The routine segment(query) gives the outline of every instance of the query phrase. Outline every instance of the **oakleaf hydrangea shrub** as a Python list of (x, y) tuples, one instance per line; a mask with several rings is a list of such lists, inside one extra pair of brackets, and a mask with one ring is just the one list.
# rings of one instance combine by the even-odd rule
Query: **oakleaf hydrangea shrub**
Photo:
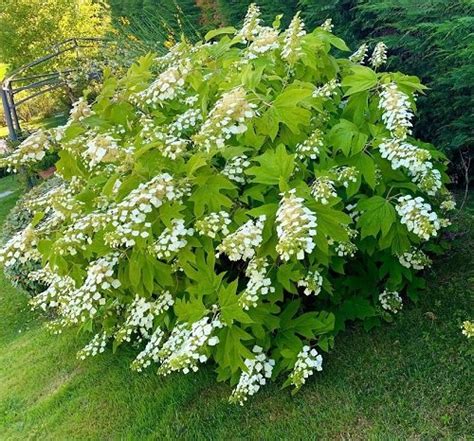
[[(154, 366), (161, 375), (192, 372), (211, 361), (219, 381), (229, 381), (234, 388), (229, 400), (242, 404), (272, 378), (286, 377), (285, 385), (297, 391), (310, 376), (323, 369), (323, 354), (333, 347), (334, 337), (350, 320), (362, 320), (368, 329), (399, 312), (407, 295), (415, 299), (424, 282), (415, 273), (429, 266), (432, 242), (449, 223), (446, 213), (455, 206), (445, 187), (445, 157), (429, 145), (410, 137), (417, 93), (424, 91), (417, 78), (384, 71), (385, 47), (379, 44), (370, 56), (365, 46), (352, 54), (341, 39), (332, 34), (330, 22), (310, 32), (297, 14), (286, 30), (263, 25), (257, 6), (251, 5), (241, 30), (227, 28), (209, 32), (204, 42), (193, 45), (183, 40), (158, 59), (151, 55), (138, 59), (123, 78), (107, 74), (101, 93), (90, 106), (84, 98), (75, 105), (67, 125), (35, 135), (2, 163), (12, 169), (41, 157), (41, 149), (56, 151), (60, 158), (55, 167), (63, 182), (35, 202), (37, 211), (31, 223), (6, 243), (0, 253), (0, 261), (7, 268), (19, 260), (39, 262), (42, 267), (29, 275), (48, 288), (33, 298), (32, 305), (55, 313), (50, 326), (56, 333), (66, 326), (77, 326), (95, 335), (78, 356), (84, 358), (130, 342), (139, 348), (131, 367), (138, 372)], [(367, 57), (370, 67), (358, 64)]]

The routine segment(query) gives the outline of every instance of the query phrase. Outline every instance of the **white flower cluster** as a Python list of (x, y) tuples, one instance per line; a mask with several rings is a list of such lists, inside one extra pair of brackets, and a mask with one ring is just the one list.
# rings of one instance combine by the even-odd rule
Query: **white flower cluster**
[(159, 352), (164, 335), (164, 333), (161, 328), (158, 327), (151, 336), (144, 349), (140, 352), (132, 363), (131, 368), (136, 371), (139, 372), (151, 365), (152, 362), (159, 363)]
[(0, 158), (0, 169), (6, 167), (8, 172), (17, 172), (20, 167), (30, 165), (41, 161), (45, 156), (47, 151), (52, 150), (52, 145), (49, 134), (41, 129), (26, 138), (12, 153), (3, 158)]
[(192, 236), (195, 231), (191, 228), (186, 228), (184, 219), (173, 219), (171, 228), (166, 227), (151, 247), (151, 250), (158, 259), (168, 259), (181, 249), (186, 246), (187, 242), (186, 236)]
[(358, 247), (350, 240), (356, 238), (358, 234), (358, 231), (346, 226), (345, 229), (347, 232), (349, 240), (335, 243), (334, 239), (329, 238), (327, 242), (331, 245), (335, 245), (335, 250), (336, 254), (340, 257), (354, 257), (357, 252)]
[(81, 154), (87, 162), (88, 160), (88, 165), (89, 169), (92, 169), (101, 163), (112, 162), (119, 159), (121, 150), (116, 140), (111, 135), (105, 134), (98, 134), (89, 140), (86, 145), (86, 150)]
[(119, 261), (119, 257), (118, 253), (111, 253), (94, 261), (89, 265), (86, 278), (83, 284), (77, 289), (73, 291), (68, 295), (64, 296), (63, 301), (59, 308), (64, 324), (74, 324), (95, 316), (100, 306), (105, 305), (106, 300), (102, 292), (114, 289), (118, 289), (121, 285), (120, 281), (114, 277), (114, 269)]
[(432, 262), (430, 258), (421, 250), (417, 250), (416, 248), (413, 248), (399, 256), (399, 260), (400, 264), (407, 268), (412, 268), (416, 270), (421, 270), (425, 268), (430, 266)]
[(398, 292), (385, 290), (379, 295), (379, 300), (383, 309), (393, 313), (396, 313), (402, 309), (403, 305), (403, 301)]
[(304, 259), (305, 253), (310, 254), (316, 246), (313, 238), (316, 234), (317, 220), (315, 213), (313, 212), (304, 205), (304, 199), (295, 196), (295, 188), (283, 195), (276, 216), (278, 243), (276, 246), (276, 251), (284, 261), (288, 261), (294, 254), (298, 260)]
[(336, 182), (346, 188), (348, 188), (351, 183), (356, 183), (359, 175), (359, 172), (356, 167), (350, 166), (351, 167), (346, 166), (342, 166), (334, 169), (332, 171), (334, 174)]
[(337, 79), (333, 79), (328, 82), (322, 86), (318, 87), (315, 88), (312, 95), (315, 98), (319, 98), (328, 99), (335, 95), (337, 93), (337, 89), (341, 86)]
[(164, 140), (164, 143), (161, 149), (163, 156), (170, 159), (175, 160), (180, 157), (186, 152), (189, 142), (187, 140), (173, 136), (174, 135), (167, 135)]
[(80, 360), (84, 360), (88, 357), (97, 355), (104, 352), (106, 347), (107, 342), (110, 337), (104, 332), (95, 335), (92, 339), (83, 349), (78, 352), (77, 356)]
[(340, 257), (354, 257), (357, 252), (358, 249), (356, 245), (350, 241), (346, 241), (344, 242), (340, 242), (336, 244), (335, 249), (336, 254)]
[(335, 187), (335, 182), (327, 176), (321, 176), (314, 181), (311, 188), (311, 193), (316, 201), (324, 205), (329, 204), (330, 200), (338, 196)]
[(177, 116), (177, 117), (169, 126), (169, 133), (179, 137), (187, 133), (195, 128), (203, 119), (202, 114), (200, 109), (196, 108), (190, 108), (183, 113)]
[(303, 160), (309, 157), (311, 159), (315, 160), (319, 155), (321, 150), (324, 146), (324, 133), (319, 129), (315, 129), (311, 134), (306, 140), (301, 143), (297, 144), (296, 148), (296, 152), (298, 159)]
[(370, 61), (371, 65), (376, 69), (383, 65), (387, 60), (387, 47), (383, 42), (379, 42), (375, 47), (371, 57), (369, 61)]
[(319, 271), (315, 270), (313, 271), (309, 271), (305, 277), (297, 282), (297, 286), (304, 287), (304, 294), (308, 296), (312, 294), (316, 296), (320, 294), (322, 288), (323, 282), (323, 278)]
[(398, 214), (401, 218), (401, 223), (407, 226), (408, 231), (412, 232), (424, 240), (428, 240), (432, 237), (436, 236), (438, 231), (441, 227), (437, 214), (434, 212), (429, 204), (425, 202), (423, 198), (419, 197), (414, 198), (410, 195), (398, 197), (398, 202), (395, 208)]
[(255, 220), (250, 220), (241, 226), (233, 233), (225, 237), (222, 242), (217, 248), (219, 254), (222, 253), (226, 254), (231, 261), (246, 260), (253, 258), (255, 255), (256, 250), (261, 244), (263, 239), (262, 234), (266, 218), (264, 214)]
[(462, 334), (468, 338), (473, 338), (474, 336), (474, 322), (470, 321), (464, 321), (462, 325)]
[(179, 324), (174, 327), (169, 338), (163, 345), (158, 353), (161, 364), (159, 368), (158, 373), (162, 375), (167, 375), (175, 371), (181, 371), (186, 374), (192, 371), (196, 372), (198, 369), (198, 363), (203, 363), (207, 361), (208, 357), (205, 353), (208, 347), (217, 345), (219, 341), (218, 337), (212, 335), (216, 329), (224, 327), (218, 317), (211, 320), (207, 316), (189, 326), (188, 323)]
[(187, 110), (165, 129), (160, 125), (155, 124), (153, 120), (147, 117), (141, 117), (141, 121), (143, 128), (140, 135), (144, 142), (156, 144), (156, 146), (164, 157), (175, 160), (186, 152), (190, 141), (180, 136), (192, 126), (193, 128), (197, 123), (197, 113), (192, 109), (192, 115)]
[(70, 117), (68, 123), (68, 125), (74, 122), (80, 122), (84, 119), (94, 114), (89, 105), (87, 101), (84, 97), (80, 97), (73, 105), (70, 111)]
[(454, 199), (452, 194), (448, 192), (445, 193), (448, 193), (444, 195), (445, 197), (445, 199), (441, 202), (440, 207), (442, 210), (447, 211), (451, 211), (455, 209), (456, 207), (456, 203)]
[(368, 46), (365, 42), (349, 57), (350, 62), (356, 63), (363, 64), (367, 55), (368, 50)]
[(249, 47), (245, 59), (254, 59), (267, 52), (277, 49), (279, 48), (278, 39), (279, 35), (278, 30), (268, 27), (261, 27), (257, 35), (252, 43)]
[(327, 18), (321, 25), (320, 28), (328, 32), (332, 32), (332, 31), (334, 27), (333, 23), (331, 18)]
[(106, 243), (114, 247), (124, 246), (129, 247), (134, 246), (138, 237), (146, 238), (150, 236), (151, 223), (147, 221), (147, 217), (154, 209), (159, 207), (166, 201), (173, 201), (178, 200), (182, 197), (184, 193), (176, 184), (171, 175), (164, 173), (156, 176), (148, 182), (140, 184), (137, 188), (130, 192), (128, 196), (122, 201), (108, 210), (107, 215), (108, 220), (114, 228), (114, 231), (107, 233), (105, 237)]
[(429, 151), (399, 140), (395, 138), (385, 140), (379, 146), (382, 158), (389, 160), (393, 169), (404, 167), (412, 178), (413, 182), (417, 183), (427, 194), (432, 196), (436, 194), (442, 186), (441, 174), (438, 170), (433, 168), (433, 163), (430, 161), (431, 155)]
[(233, 181), (241, 184), (245, 184), (246, 178), (244, 172), (250, 165), (250, 161), (246, 155), (240, 155), (232, 158), (227, 161), (224, 168), (221, 173), (228, 178)]
[(132, 334), (138, 330), (143, 337), (148, 338), (150, 337), (149, 333), (153, 326), (153, 322), (155, 318), (170, 308), (174, 303), (174, 299), (169, 291), (165, 291), (160, 294), (156, 300), (149, 301), (146, 299), (137, 295), (127, 309), (126, 319), (115, 334), (115, 340), (119, 343), (126, 341), (130, 342)]
[(41, 259), (41, 257), (36, 247), (38, 243), (38, 236), (31, 224), (24, 229), (15, 234), (0, 250), (0, 264), (7, 268), (16, 264), (17, 262), (24, 263), (28, 261), (37, 261)]
[(105, 213), (97, 212), (91, 212), (80, 218), (67, 228), (59, 239), (56, 240), (53, 246), (55, 251), (62, 255), (76, 255), (79, 250), (86, 251), (87, 246), (92, 244), (92, 238), (96, 232), (104, 228), (107, 223), (107, 217)]
[(255, 111), (256, 105), (248, 102), (246, 98), (246, 92), (242, 87), (238, 87), (223, 94), (213, 107), (198, 133), (193, 138), (195, 143), (206, 151), (210, 150), (214, 147), (223, 148), (226, 140), (230, 139), (234, 135), (244, 133), (247, 129), (245, 121), (255, 116)]
[(260, 31), (261, 26), (260, 25), (261, 20), (260, 17), (260, 10), (258, 6), (254, 3), (250, 4), (245, 17), (244, 20), (243, 26), (237, 34), (238, 37), (241, 37), (243, 42), (248, 42), (253, 41)]
[(295, 386), (296, 390), (300, 389), (306, 382), (306, 379), (313, 375), (315, 369), (317, 371), (322, 371), (322, 356), (318, 354), (316, 349), (311, 349), (309, 346), (305, 345), (299, 353), (292, 372), (289, 377), (290, 383), (291, 385)]
[(224, 211), (218, 212), (213, 212), (208, 215), (202, 219), (198, 220), (195, 224), (195, 228), (198, 233), (212, 238), (214, 239), (218, 234), (222, 234), (224, 236), (228, 235), (229, 231), (228, 227), (231, 222), (230, 215)]
[(413, 125), (411, 121), (413, 114), (408, 96), (400, 90), (394, 82), (383, 86), (378, 106), (383, 111), (382, 115), (382, 119), (385, 125), (395, 138), (404, 139), (410, 134)]
[(58, 308), (59, 315), (61, 313), (60, 308), (63, 303), (68, 300), (68, 296), (76, 289), (75, 281), (70, 276), (61, 276), (52, 271), (50, 267), (47, 266), (36, 271), (34, 271), (28, 274), (28, 278), (39, 282), (47, 287), (44, 291), (31, 298), (30, 303), (33, 308), (40, 308), (46, 312), (49, 308), (54, 309)]
[(185, 59), (186, 60), (181, 60), (179, 64), (168, 68), (158, 76), (158, 77), (147, 89), (135, 94), (130, 97), (131, 102), (137, 105), (142, 105), (154, 108), (163, 105), (164, 102), (173, 100), (185, 93), (185, 84), (186, 78), (191, 70), (189, 61)]
[(260, 346), (255, 345), (252, 351), (255, 355), (255, 358), (245, 360), (246, 371), (243, 371), (237, 385), (233, 391), (229, 400), (232, 403), (236, 403), (243, 405), (248, 398), (258, 392), (261, 387), (266, 384), (267, 380), (271, 378), (275, 362), (274, 360), (267, 357)]
[(282, 50), (281, 57), (288, 62), (290, 66), (294, 65), (301, 55), (302, 55), (301, 40), (306, 34), (306, 32), (304, 29), (304, 24), (300, 17), (300, 12), (298, 11), (291, 21), (289, 26), (284, 35), (284, 41)]
[(275, 291), (275, 288), (272, 286), (270, 277), (267, 276), (269, 263), (263, 258), (258, 259), (254, 258), (249, 263), (245, 273), (249, 279), (245, 289), (239, 298), (239, 303), (245, 311), (252, 307), (256, 307), (260, 296), (268, 294)]

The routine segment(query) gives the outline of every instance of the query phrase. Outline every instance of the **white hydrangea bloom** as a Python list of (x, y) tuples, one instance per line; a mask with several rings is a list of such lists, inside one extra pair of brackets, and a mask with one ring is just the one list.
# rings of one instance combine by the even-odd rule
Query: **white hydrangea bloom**
[(248, 51), (245, 57), (247, 59), (253, 59), (257, 58), (261, 55), (268, 52), (279, 48), (278, 40), (279, 36), (278, 30), (268, 27), (261, 27), (257, 35), (251, 45), (249, 46)]
[(383, 65), (387, 60), (387, 47), (383, 42), (379, 42), (375, 47), (371, 57), (370, 60), (370, 64), (376, 69)]
[(332, 170), (335, 177), (335, 181), (340, 185), (348, 189), (350, 183), (356, 183), (359, 175), (359, 172), (357, 168), (352, 166), (340, 166), (342, 167), (337, 167)]
[(438, 170), (433, 168), (433, 163), (430, 161), (431, 155), (429, 151), (399, 140), (394, 138), (392, 139), (385, 139), (379, 146), (382, 158), (389, 160), (393, 169), (397, 169), (401, 167), (406, 169), (414, 182), (418, 184), (423, 191), (430, 195), (434, 195), (439, 191), (442, 186), (441, 174)]
[(350, 62), (356, 63), (363, 64), (367, 56), (368, 48), (368, 44), (364, 43), (349, 57)]
[(36, 247), (38, 243), (38, 236), (31, 224), (24, 229), (15, 234), (0, 250), (0, 264), (7, 268), (16, 264), (17, 262), (24, 263), (28, 261), (39, 261), (41, 257)]
[(208, 236), (215, 239), (218, 234), (225, 236), (229, 235), (229, 231), (228, 227), (231, 222), (230, 215), (224, 211), (218, 212), (213, 212), (208, 215), (202, 219), (198, 220), (195, 225), (195, 229), (199, 234)]
[(311, 188), (311, 193), (316, 201), (324, 205), (329, 204), (330, 200), (338, 196), (335, 188), (335, 184), (333, 180), (326, 176), (321, 176), (314, 181)]
[(133, 333), (137, 331), (145, 338), (149, 338), (150, 337), (149, 333), (153, 326), (154, 319), (161, 314), (169, 309), (174, 303), (174, 299), (169, 291), (165, 291), (160, 294), (156, 300), (149, 301), (146, 299), (137, 295), (127, 309), (125, 321), (115, 333), (115, 341), (120, 343), (124, 341), (130, 342)]
[(257, 307), (257, 303), (260, 297), (266, 295), (275, 291), (275, 289), (272, 285), (271, 279), (267, 276), (269, 264), (266, 259), (257, 259), (253, 258), (249, 263), (245, 273), (249, 279), (246, 288), (240, 296), (239, 299), (239, 303), (245, 311), (253, 307)]
[(0, 158), (0, 169), (6, 167), (8, 172), (17, 172), (20, 167), (30, 165), (39, 162), (46, 156), (46, 152), (50, 151), (53, 147), (48, 133), (44, 130), (40, 129), (21, 142), (22, 143), (7, 156), (3, 158)]
[(346, 226), (345, 229), (348, 234), (349, 240), (341, 242), (336, 243), (333, 239), (329, 238), (327, 242), (331, 245), (334, 245), (334, 249), (336, 253), (339, 257), (354, 257), (358, 250), (357, 246), (350, 240), (356, 238), (358, 234), (358, 231)]
[(68, 122), (68, 125), (74, 122), (80, 122), (84, 119), (94, 114), (89, 105), (87, 101), (84, 97), (80, 97), (73, 105), (70, 111), (70, 118)]
[(334, 27), (333, 23), (331, 18), (327, 18), (321, 25), (320, 28), (328, 32), (332, 32), (332, 31)]
[(258, 6), (254, 3), (249, 5), (244, 21), (242, 29), (237, 33), (237, 36), (242, 38), (243, 42), (248, 42), (252, 41), (259, 35), (261, 26), (260, 25), (261, 20), (260, 17), (260, 10)]
[(261, 244), (263, 239), (262, 234), (266, 217), (263, 215), (255, 220), (250, 220), (237, 229), (234, 233), (227, 235), (217, 249), (221, 253), (226, 254), (231, 261), (246, 260), (253, 258), (255, 255), (256, 250)]
[(258, 346), (254, 346), (253, 353), (256, 354), (254, 359), (249, 359), (245, 360), (246, 371), (242, 372), (238, 383), (228, 400), (232, 403), (236, 403), (243, 405), (248, 398), (258, 392), (261, 387), (266, 384), (267, 380), (271, 378), (273, 369), (275, 365), (275, 361), (269, 358), (263, 353), (263, 349)]
[(279, 206), (276, 217), (278, 241), (276, 248), (277, 252), (284, 261), (288, 261), (293, 255), (299, 260), (304, 259), (305, 253), (310, 254), (315, 247), (314, 238), (316, 234), (317, 221), (316, 214), (304, 206), (304, 199), (295, 196), (295, 188), (283, 194)]
[(92, 339), (83, 349), (78, 352), (77, 356), (80, 360), (84, 360), (88, 357), (97, 355), (104, 352), (106, 347), (107, 342), (110, 337), (104, 332), (95, 335)]
[(379, 295), (379, 300), (383, 309), (393, 313), (396, 313), (402, 309), (403, 305), (403, 301), (398, 292), (385, 290)]
[(221, 173), (227, 177), (231, 180), (240, 184), (246, 184), (246, 177), (244, 171), (250, 166), (250, 162), (246, 155), (240, 155), (232, 158), (227, 161), (225, 166)]
[(186, 323), (179, 324), (174, 327), (169, 338), (158, 352), (158, 354), (161, 364), (158, 373), (162, 375), (167, 375), (175, 371), (181, 371), (186, 374), (192, 371), (196, 372), (198, 369), (198, 364), (206, 362), (208, 358), (205, 353), (208, 346), (215, 346), (219, 341), (218, 337), (213, 335), (216, 329), (224, 327), (218, 317), (211, 320), (209, 317), (205, 317), (191, 325)]
[(472, 321), (466, 320), (468, 321), (464, 321), (462, 325), (462, 334), (468, 338), (470, 338), (474, 337), (474, 322)]
[(300, 17), (300, 12), (298, 11), (291, 21), (289, 26), (284, 35), (284, 41), (282, 50), (281, 57), (288, 62), (290, 66), (295, 64), (297, 60), (301, 57), (302, 53), (301, 42), (302, 37), (306, 36), (306, 32), (304, 29), (304, 24)]
[(438, 234), (438, 231), (441, 227), (437, 214), (431, 209), (431, 205), (425, 202), (423, 198), (419, 196), (415, 198), (409, 195), (398, 197), (398, 202), (395, 208), (400, 218), (400, 222), (406, 226), (408, 230), (424, 240), (428, 240)]
[(442, 210), (447, 211), (451, 211), (455, 209), (456, 207), (456, 203), (454, 199), (452, 194), (448, 192), (442, 195), (446, 198), (441, 202), (440, 207)]
[(298, 159), (302, 160), (309, 157), (310, 159), (315, 160), (320, 154), (321, 150), (324, 146), (324, 133), (319, 129), (315, 129), (307, 139), (300, 143), (296, 147), (296, 152)]
[(44, 291), (34, 296), (30, 301), (30, 305), (34, 308), (40, 308), (44, 311), (51, 309), (60, 311), (60, 308), (63, 303), (68, 301), (72, 292), (77, 288), (75, 282), (70, 276), (61, 276), (52, 271), (50, 267), (47, 266), (36, 271), (34, 271), (28, 274), (29, 279), (39, 282), (47, 287)]
[(397, 84), (393, 82), (383, 86), (378, 106), (383, 111), (382, 115), (382, 119), (385, 125), (395, 138), (404, 139), (411, 133), (413, 125), (411, 121), (413, 117), (411, 106), (408, 95), (399, 90)]
[(318, 371), (322, 371), (322, 356), (318, 354), (317, 350), (306, 345), (305, 345), (299, 353), (292, 372), (289, 377), (290, 383), (292, 385), (298, 390), (306, 383), (306, 379), (314, 374), (314, 370)]
[(308, 271), (305, 277), (297, 282), (297, 286), (304, 287), (304, 294), (308, 296), (310, 295), (314, 295), (316, 296), (320, 294), (322, 288), (323, 282), (323, 278), (317, 269), (313, 271)]
[(434, 196), (441, 190), (442, 186), (442, 177), (440, 171), (432, 167), (432, 162), (425, 162), (425, 169), (413, 177), (413, 182), (417, 183), (420, 189), (430, 196)]
[(328, 99), (332, 97), (337, 94), (337, 90), (340, 86), (340, 84), (336, 79), (332, 79), (322, 86), (318, 87), (315, 88), (312, 95), (315, 98), (319, 98)]
[(119, 260), (119, 253), (111, 253), (90, 263), (85, 280), (81, 286), (65, 296), (59, 308), (61, 318), (64, 325), (80, 323), (94, 317), (101, 306), (105, 305), (106, 299), (103, 293), (109, 290), (118, 289), (121, 285), (120, 281), (114, 276), (114, 270)]
[(236, 135), (246, 132), (247, 128), (245, 121), (255, 116), (256, 105), (248, 102), (246, 96), (245, 90), (240, 86), (228, 92), (224, 93), (211, 110), (207, 118), (202, 125), (200, 131), (192, 138), (198, 146), (207, 151), (211, 150), (213, 147), (222, 148), (225, 146), (225, 141)]
[(425, 268), (430, 266), (432, 262), (430, 258), (421, 250), (413, 248), (398, 257), (400, 264), (407, 268), (412, 268), (416, 270), (421, 270)]
[(114, 247), (124, 246), (129, 247), (134, 246), (138, 237), (145, 238), (149, 237), (151, 233), (151, 222), (147, 222), (147, 217), (152, 213), (153, 209), (158, 208), (166, 201), (176, 201), (182, 198), (186, 190), (179, 187), (169, 173), (164, 173), (156, 176), (148, 182), (140, 184), (137, 188), (132, 191), (119, 203), (111, 207), (106, 214), (107, 221), (114, 227), (114, 231), (108, 232), (105, 236), (106, 243)]
[(166, 228), (151, 247), (151, 249), (158, 259), (168, 259), (181, 249), (186, 246), (187, 242), (186, 236), (192, 236), (195, 231), (191, 228), (186, 228), (185, 223), (183, 219), (172, 219), (172, 228)]
[(116, 139), (107, 134), (98, 134), (89, 140), (86, 145), (86, 150), (81, 154), (87, 162), (88, 160), (88, 165), (89, 169), (92, 169), (102, 162), (111, 162), (120, 158), (120, 148)]
[(191, 70), (190, 62), (186, 58), (177, 65), (168, 67), (165, 71), (161, 73), (155, 81), (146, 89), (138, 93), (131, 95), (130, 100), (135, 104), (155, 108), (162, 105), (167, 101), (173, 100), (185, 93), (185, 85), (186, 79)]
[(163, 331), (159, 326), (151, 336), (144, 349), (140, 352), (132, 363), (131, 368), (136, 371), (139, 372), (151, 365), (152, 362), (159, 363), (159, 352), (164, 335)]
[(200, 109), (196, 108), (190, 108), (183, 113), (177, 116), (177, 117), (169, 126), (169, 132), (175, 136), (180, 137), (184, 134), (194, 130), (201, 123), (203, 119), (202, 114)]
[(440, 220), (429, 204), (425, 202), (423, 198), (419, 197), (414, 198), (410, 195), (398, 197), (398, 202), (395, 208), (401, 219), (402, 224), (406, 225), (408, 231), (412, 232), (424, 240), (428, 240), (432, 237), (435, 237), (441, 227)]

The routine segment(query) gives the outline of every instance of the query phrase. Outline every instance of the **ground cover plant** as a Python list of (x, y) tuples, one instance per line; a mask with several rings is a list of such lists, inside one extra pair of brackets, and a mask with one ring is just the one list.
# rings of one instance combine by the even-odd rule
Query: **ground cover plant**
[(251, 5), (241, 29), (225, 28), (209, 32), (204, 43), (179, 42), (164, 57), (142, 56), (121, 79), (106, 71), (103, 90), (91, 106), (83, 99), (75, 104), (67, 124), (57, 129), (37, 132), (0, 163), (11, 171), (42, 159), (48, 150), (59, 153), (56, 168), (64, 183), (31, 203), (32, 222), (2, 247), (0, 261), (6, 267), (32, 260), (43, 265), (29, 277), (49, 287), (32, 299), (33, 305), (56, 314), (49, 327), (56, 332), (73, 325), (95, 334), (78, 355), (81, 359), (130, 342), (140, 346), (131, 368), (140, 371), (156, 363), (160, 374), (197, 371), (201, 363), (212, 360), (219, 380), (235, 385), (230, 400), (242, 404), (271, 378), (286, 375), (285, 385), (297, 391), (314, 372), (322, 369), (322, 353), (332, 349), (335, 337), (350, 320), (361, 319), (368, 330), (401, 310), (404, 296), (416, 299), (425, 282), (414, 273), (430, 265), (428, 254), (441, 248), (431, 241), (448, 222), (446, 215), (455, 205), (445, 186), (444, 156), (433, 147), (410, 137), (416, 94), (424, 91), (417, 78), (383, 71), (385, 45), (377, 44), (368, 57), (365, 45), (346, 58), (330, 55), (333, 49), (351, 54), (343, 41), (332, 34), (330, 20), (309, 33), (297, 13), (286, 30), (280, 32), (278, 18), (271, 28), (262, 24), (257, 6)]

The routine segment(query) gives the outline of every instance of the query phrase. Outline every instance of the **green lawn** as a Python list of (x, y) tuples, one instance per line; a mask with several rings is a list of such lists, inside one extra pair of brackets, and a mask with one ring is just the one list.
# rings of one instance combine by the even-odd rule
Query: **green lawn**
[[(407, 306), (396, 321), (367, 334), (357, 326), (338, 338), (334, 352), (324, 358), (324, 372), (318, 374), (293, 398), (287, 390), (279, 391), (279, 384), (266, 387), (243, 408), (227, 404), (230, 387), (215, 383), (211, 368), (204, 368), (196, 374), (159, 378), (152, 369), (143, 374), (132, 373), (128, 367), (136, 350), (121, 350), (116, 356), (109, 352), (84, 362), (76, 361), (75, 354), (87, 340), (72, 330), (53, 337), (44, 328), (42, 318), (29, 310), (27, 296), (12, 288), (0, 275), (0, 440), (119, 440), (173, 439), (186, 440), (264, 440), (363, 439), (386, 440), (429, 439), (474, 439), (474, 407), (472, 386), (474, 382), (470, 343), (459, 331), (462, 320), (474, 317), (474, 269), (472, 251), (474, 244), (474, 201), (472, 197), (470, 204), (460, 217), (452, 249), (444, 258), (438, 260), (427, 276), (429, 288), (419, 304)], [(14, 195), (0, 201), (0, 222), (14, 203)], [(12, 184), (11, 177), (0, 181), (0, 190)]]

